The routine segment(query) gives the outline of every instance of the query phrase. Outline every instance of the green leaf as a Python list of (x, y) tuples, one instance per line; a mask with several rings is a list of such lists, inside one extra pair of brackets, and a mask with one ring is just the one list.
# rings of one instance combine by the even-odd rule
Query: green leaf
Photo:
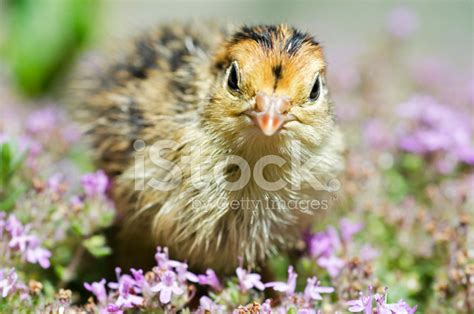
[(14, 208), (14, 207), (19, 196), (23, 194), (27, 189), (26, 187), (21, 187), (10, 193), (4, 198), (0, 201), (0, 211), (9, 211)]
[(9, 1), (5, 7), (6, 13), (0, 26), (7, 30), (6, 39), (3, 47), (8, 64), (20, 90), (27, 95), (38, 95), (49, 89), (56, 79), (62, 75), (72, 62), (92, 32), (100, 1), (92, 0), (74, 0), (50, 1), (22, 0), (24, 1)]
[(297, 314), (297, 312), (296, 308), (292, 307), (288, 309), (287, 314)]
[(390, 199), (396, 202), (403, 200), (409, 191), (409, 187), (404, 177), (400, 173), (395, 170), (391, 170), (386, 173), (386, 177), (385, 181), (386, 183), (387, 193)]
[(105, 256), (110, 255), (112, 251), (110, 247), (107, 246), (105, 237), (102, 235), (95, 235), (83, 241), (84, 246), (93, 256), (97, 257), (101, 257)]
[(8, 184), (10, 176), (12, 165), (12, 151), (9, 144), (7, 143), (3, 143), (0, 147), (1, 151), (0, 158), (0, 176), (2, 187), (5, 188)]
[(55, 265), (54, 267), (54, 271), (60, 280), (64, 280), (66, 276), (66, 268), (60, 265)]

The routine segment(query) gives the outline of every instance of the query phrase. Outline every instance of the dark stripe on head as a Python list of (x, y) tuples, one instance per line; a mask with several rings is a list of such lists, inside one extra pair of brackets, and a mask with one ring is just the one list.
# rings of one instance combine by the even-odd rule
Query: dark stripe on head
[(234, 34), (232, 42), (236, 43), (242, 40), (253, 40), (262, 46), (267, 49), (273, 49), (273, 43), (274, 37), (276, 37), (278, 33), (277, 27), (272, 25), (261, 25), (253, 27), (243, 26), (241, 30)]
[(275, 78), (274, 84), (273, 88), (275, 92), (276, 89), (278, 84), (278, 82), (282, 77), (282, 64), (280, 63), (272, 67), (272, 72)]
[(286, 41), (285, 46), (285, 51), (287, 51), (290, 55), (294, 55), (301, 48), (304, 43), (308, 43), (312, 45), (317, 46), (320, 44), (314, 40), (313, 37), (306, 33), (301, 32), (295, 29), (293, 29), (293, 33), (291, 37)]
[(259, 25), (253, 27), (245, 26), (233, 35), (231, 42), (235, 44), (243, 40), (253, 40), (266, 49), (272, 49), (276, 47), (276, 43), (279, 42), (278, 45), (284, 51), (290, 55), (296, 54), (299, 49), (306, 43), (312, 45), (317, 46), (320, 44), (314, 40), (313, 37), (306, 33), (301, 32), (293, 28), (287, 28), (282, 26), (266, 25)]

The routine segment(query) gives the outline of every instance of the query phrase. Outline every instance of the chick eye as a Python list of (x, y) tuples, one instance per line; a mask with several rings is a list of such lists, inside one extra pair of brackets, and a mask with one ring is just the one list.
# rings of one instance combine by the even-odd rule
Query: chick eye
[(319, 75), (318, 75), (313, 86), (309, 96), (309, 98), (312, 102), (313, 101), (317, 100), (319, 98), (321, 87), (321, 80)]
[(238, 82), (238, 75), (237, 64), (234, 62), (233, 62), (230, 67), (228, 71), (227, 84), (227, 85), (231, 90), (236, 91), (239, 89)]

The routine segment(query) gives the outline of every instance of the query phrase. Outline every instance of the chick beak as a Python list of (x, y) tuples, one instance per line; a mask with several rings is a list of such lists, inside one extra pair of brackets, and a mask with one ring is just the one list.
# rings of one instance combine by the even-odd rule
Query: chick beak
[(290, 102), (289, 97), (281, 95), (269, 95), (260, 91), (256, 96), (255, 103), (255, 110), (250, 111), (250, 115), (256, 124), (266, 136), (271, 136), (278, 132), (287, 120), (287, 114)]

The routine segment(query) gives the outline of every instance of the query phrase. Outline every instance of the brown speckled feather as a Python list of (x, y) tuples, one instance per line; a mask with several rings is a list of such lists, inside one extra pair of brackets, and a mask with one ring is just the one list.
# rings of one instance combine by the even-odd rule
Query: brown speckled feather
[[(230, 208), (229, 203), (242, 200), (279, 201), (285, 204), (292, 200), (320, 198), (328, 193), (314, 190), (305, 185), (299, 192), (288, 186), (277, 191), (268, 191), (258, 186), (253, 178), (239, 191), (227, 191), (214, 177), (214, 168), (228, 154), (244, 158), (253, 170), (259, 158), (268, 155), (277, 155), (287, 162), (295, 155), (301, 156), (303, 162), (317, 155), (319, 161), (311, 173), (324, 182), (334, 179), (343, 167), (343, 142), (333, 117), (331, 104), (326, 89), (318, 100), (308, 100), (318, 73), (323, 79), (326, 69), (322, 49), (311, 36), (284, 25), (272, 26), (242, 27), (233, 32), (208, 24), (162, 25), (134, 39), (124, 54), (105, 67), (97, 77), (84, 80), (86, 87), (77, 89), (78, 113), (85, 125), (100, 167), (115, 178), (113, 194), (118, 208), (125, 217), (122, 235), (124, 241), (130, 244), (125, 254), (140, 256), (136, 251), (145, 250), (151, 255), (156, 245), (168, 246), (172, 256), (186, 260), (196, 269), (213, 268), (220, 272), (233, 271), (241, 256), (244, 263), (250, 265), (261, 263), (272, 253), (292, 247), (301, 229), (301, 221), (310, 222), (311, 215), (283, 206), (276, 209), (260, 208)], [(295, 120), (286, 124), (277, 135), (269, 137), (262, 134), (242, 112), (255, 105), (256, 94), (261, 92), (291, 98), (290, 112)], [(153, 179), (169, 179), (171, 171), (155, 166), (153, 144), (158, 140), (172, 140), (176, 145), (161, 156), (179, 166), (182, 174), (181, 181), (170, 191), (157, 190), (147, 183), (142, 190), (136, 190), (136, 181), (149, 183)], [(295, 173), (300, 176), (308, 175), (286, 163), (280, 167), (269, 165), (262, 170), (266, 180), (292, 182)], [(239, 65), (239, 91), (230, 93), (226, 81), (229, 67), (233, 62)], [(241, 176), (238, 167), (229, 167), (223, 172), (229, 182)], [(192, 175), (195, 164), (201, 167), (202, 186), (195, 186)], [(133, 145), (138, 138), (148, 144), (144, 150), (136, 152)], [(192, 149), (197, 144), (200, 148), (199, 153)], [(293, 145), (297, 139), (302, 145)]]

